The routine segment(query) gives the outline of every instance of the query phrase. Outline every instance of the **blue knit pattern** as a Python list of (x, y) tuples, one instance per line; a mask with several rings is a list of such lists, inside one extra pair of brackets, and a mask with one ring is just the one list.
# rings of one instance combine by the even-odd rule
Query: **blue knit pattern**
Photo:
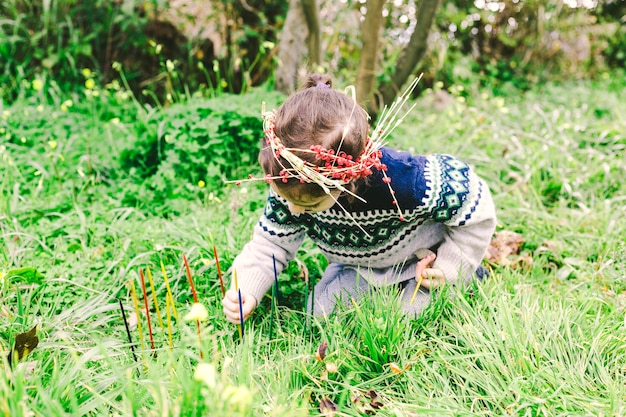
[[(392, 180), (392, 185), (406, 220), (401, 220), (395, 207), (388, 186), (382, 182), (382, 175), (374, 175), (364, 196), (368, 203), (357, 202), (349, 203), (344, 198), (339, 201), (351, 213), (349, 215), (337, 205), (326, 211), (317, 213), (292, 215), (284, 199), (271, 195), (259, 225), (267, 234), (279, 239), (295, 239), (304, 231), (326, 255), (350, 264), (364, 258), (370, 259), (395, 253), (404, 253), (416, 238), (420, 228), (425, 222), (459, 226), (464, 225), (476, 209), (481, 196), (482, 181), (473, 181), (475, 190), (471, 188), (470, 168), (466, 163), (447, 155), (414, 156), (384, 148), (382, 162), (388, 166), (387, 173)], [(355, 221), (362, 227), (357, 228)]]

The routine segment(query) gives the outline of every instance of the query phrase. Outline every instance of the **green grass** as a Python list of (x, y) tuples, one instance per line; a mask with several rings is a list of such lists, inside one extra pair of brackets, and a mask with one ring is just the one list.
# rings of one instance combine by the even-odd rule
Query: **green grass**
[[(320, 416), (320, 403), (336, 405), (335, 416), (502, 415), (626, 415), (626, 207), (626, 107), (619, 93), (625, 87), (612, 79), (545, 86), (523, 95), (500, 97), (478, 93), (454, 100), (442, 110), (427, 95), (393, 137), (393, 145), (403, 149), (454, 154), (470, 162), (490, 184), (498, 209), (498, 229), (518, 232), (525, 238), (521, 254), (532, 260), (517, 268), (495, 266), (491, 278), (470, 292), (444, 291), (417, 320), (401, 315), (394, 294), (384, 290), (352, 310), (342, 311), (325, 321), (308, 319), (302, 312), (306, 289), (295, 263), (280, 277), (282, 304), (273, 314), (269, 296), (246, 325), (246, 339), (241, 343), (236, 328), (223, 320), (213, 246), (217, 247), (224, 272), (248, 238), (262, 208), (265, 184), (236, 187), (210, 182), (203, 188), (175, 177), (196, 198), (172, 200), (167, 211), (155, 210), (149, 198), (127, 207), (118, 203), (130, 184), (120, 167), (119, 155), (153, 121), (194, 112), (203, 103), (194, 101), (146, 113), (126, 101), (100, 103), (75, 97), (69, 109), (25, 99), (0, 110), (0, 351), (4, 359), (17, 336), (39, 322), (39, 346), (14, 369), (0, 361), (0, 416), (130, 415)], [(166, 290), (159, 263), (164, 262), (180, 318), (173, 323), (173, 349), (152, 310), (156, 355), (150, 349), (145, 316), (142, 312), (143, 350), (137, 328), (131, 331), (138, 361), (134, 361), (117, 301), (121, 299), (129, 316), (135, 311), (128, 284), (133, 279), (143, 307), (138, 270), (150, 267), (164, 320)], [(181, 255), (188, 256), (199, 296), (209, 312), (199, 340), (195, 323), (182, 320), (193, 301)], [(326, 263), (309, 241), (298, 254), (315, 278)], [(262, 92), (236, 103), (249, 109), (260, 108)], [(314, 357), (323, 341), (329, 344), (323, 362)]]

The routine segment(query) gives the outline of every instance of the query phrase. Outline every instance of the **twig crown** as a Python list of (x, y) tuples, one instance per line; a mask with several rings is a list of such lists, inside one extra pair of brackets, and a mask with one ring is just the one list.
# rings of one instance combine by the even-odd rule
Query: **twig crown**
[[(332, 196), (331, 190), (339, 190), (365, 202), (363, 198), (350, 191), (345, 185), (351, 181), (370, 176), (374, 170), (380, 171), (383, 177), (382, 181), (388, 185), (395, 206), (399, 214), (400, 220), (405, 220), (391, 185), (391, 178), (386, 175), (387, 167), (381, 161), (382, 153), (381, 149), (385, 144), (387, 139), (394, 129), (399, 126), (410, 111), (414, 108), (415, 104), (403, 113), (402, 109), (409, 99), (411, 94), (421, 79), (421, 75), (412, 81), (403, 94), (394, 101), (390, 107), (386, 106), (381, 112), (375, 127), (367, 139), (364, 151), (355, 159), (341, 150), (341, 145), (348, 132), (351, 117), (357, 109), (363, 110), (357, 104), (354, 86), (348, 86), (346, 93), (353, 98), (354, 106), (344, 129), (341, 142), (337, 150), (324, 148), (320, 145), (314, 145), (307, 149), (301, 149), (286, 147), (275, 132), (276, 126), (276, 111), (265, 111), (265, 103), (262, 104), (262, 113), (265, 142), (271, 149), (273, 155), (280, 164), (282, 168), (278, 176), (267, 175), (261, 178), (250, 175), (247, 180), (230, 181), (240, 185), (242, 181), (255, 181), (262, 180), (268, 183), (279, 181), (285, 183), (291, 178), (296, 178), (302, 183), (314, 183), (321, 187), (325, 194)], [(296, 153), (310, 153), (315, 154), (315, 159), (323, 162), (318, 165), (300, 158)], [(333, 195), (335, 202), (339, 204), (337, 200)], [(345, 208), (341, 207), (346, 213)]]

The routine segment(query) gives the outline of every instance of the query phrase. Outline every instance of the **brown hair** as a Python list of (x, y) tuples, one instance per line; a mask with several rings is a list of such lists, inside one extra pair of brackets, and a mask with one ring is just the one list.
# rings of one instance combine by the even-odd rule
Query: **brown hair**
[[(289, 97), (276, 111), (275, 134), (286, 148), (309, 150), (313, 145), (320, 145), (328, 150), (332, 149), (337, 153), (340, 149), (356, 159), (363, 153), (367, 140), (369, 127), (366, 112), (344, 93), (332, 89), (332, 80), (328, 75), (311, 74), (305, 82), (301, 90)], [(266, 175), (278, 177), (284, 166), (290, 166), (282, 157), (278, 161), (263, 139), (262, 149), (259, 155), (259, 161)], [(299, 186), (298, 193), (315, 197), (324, 195), (322, 188), (314, 183), (301, 183), (298, 178), (289, 178), (287, 182), (275, 181), (275, 186), (286, 191)], [(315, 165), (323, 165), (324, 161), (317, 159), (314, 153), (293, 151), (298, 157)], [(357, 187), (354, 180), (345, 187), (352, 191)]]

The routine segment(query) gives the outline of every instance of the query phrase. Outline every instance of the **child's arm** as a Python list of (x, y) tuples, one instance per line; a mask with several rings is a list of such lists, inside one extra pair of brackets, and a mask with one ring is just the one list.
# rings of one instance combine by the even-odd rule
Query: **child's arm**
[[(244, 306), (249, 302), (248, 306), (250, 312), (257, 306), (274, 281), (275, 274), (279, 274), (294, 257), (305, 237), (305, 229), (295, 218), (290, 215), (286, 206), (276, 199), (270, 196), (264, 213), (254, 228), (252, 239), (245, 246), (233, 262), (232, 267), (233, 274), (236, 270), (239, 289), (246, 300)], [(226, 296), (224, 300), (226, 313), (228, 303)], [(231, 291), (235, 290), (233, 279), (231, 281)], [(238, 310), (236, 316), (236, 318), (240, 317)]]
[(455, 207), (440, 206), (436, 208), (438, 214), (447, 209), (450, 214), (443, 222), (447, 227), (447, 234), (437, 251), (437, 257), (431, 266), (442, 271), (446, 281), (454, 284), (460, 277), (463, 281), (474, 274), (484, 256), (496, 226), (496, 217), (494, 204), (487, 184), (472, 171), (465, 163), (449, 157), (441, 164), (444, 180), (441, 192), (446, 187), (446, 197), (453, 201), (450, 197), (449, 189), (459, 190), (456, 195), (460, 203)]

